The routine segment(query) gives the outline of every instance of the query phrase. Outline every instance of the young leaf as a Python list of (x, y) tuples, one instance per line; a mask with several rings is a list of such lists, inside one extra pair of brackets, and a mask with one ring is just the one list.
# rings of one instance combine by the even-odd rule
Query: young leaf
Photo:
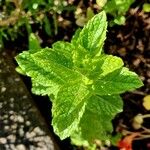
[(106, 38), (106, 29), (107, 27), (106, 16), (105, 12), (101, 12), (100, 14), (96, 15), (88, 22), (86, 26), (84, 26), (84, 27), (80, 33), (77, 41), (77, 44), (79, 44), (88, 51), (91, 56), (92, 57), (97, 55), (101, 55), (99, 54), (101, 53), (105, 38)]
[(109, 22), (110, 25), (118, 24), (120, 25), (125, 23), (125, 18), (124, 16), (133, 2), (135, 1), (133, 0), (108, 0), (104, 7), (104, 9), (106, 12), (107, 13), (114, 17), (114, 20)]
[(41, 48), (40, 45), (39, 41), (37, 37), (34, 33), (31, 33), (29, 36), (29, 49), (36, 50)]
[(72, 38), (71, 42), (73, 45), (77, 45), (77, 41), (80, 33), (81, 31), (80, 27), (79, 30), (78, 28)]

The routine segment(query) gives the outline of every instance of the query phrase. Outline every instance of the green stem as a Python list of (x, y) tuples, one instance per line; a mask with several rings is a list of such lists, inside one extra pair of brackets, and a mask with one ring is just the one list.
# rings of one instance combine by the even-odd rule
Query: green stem
[(54, 25), (54, 30), (55, 28), (54, 32), (56, 36), (58, 32), (58, 29), (57, 16), (55, 12), (54, 11), (53, 17)]

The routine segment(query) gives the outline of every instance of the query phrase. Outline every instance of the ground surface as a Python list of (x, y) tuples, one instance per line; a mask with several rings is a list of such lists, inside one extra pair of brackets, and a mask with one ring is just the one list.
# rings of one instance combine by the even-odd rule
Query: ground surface
[(15, 71), (15, 67), (12, 62), (12, 60), (7, 57), (6, 53), (2, 52), (4, 53), (0, 53), (0, 81), (1, 79), (0, 86), (0, 150), (58, 150), (58, 149), (55, 142), (53, 141), (51, 133), (50, 133), (46, 124), (44, 120), (41, 116), (41, 115), (37, 109), (29, 93), (20, 78)]

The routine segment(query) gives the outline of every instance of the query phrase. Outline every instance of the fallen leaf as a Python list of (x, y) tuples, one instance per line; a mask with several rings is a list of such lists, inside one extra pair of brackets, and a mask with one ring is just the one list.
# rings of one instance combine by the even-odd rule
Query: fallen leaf
[(136, 132), (137, 133), (133, 133), (123, 138), (123, 139), (118, 142), (118, 146), (119, 150), (132, 150), (132, 143), (135, 137), (139, 135), (140, 135), (140, 134)]

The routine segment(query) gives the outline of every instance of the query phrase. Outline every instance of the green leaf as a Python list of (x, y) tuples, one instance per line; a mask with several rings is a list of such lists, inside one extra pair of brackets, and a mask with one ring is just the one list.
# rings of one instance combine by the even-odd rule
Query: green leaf
[(86, 103), (86, 97), (88, 97), (89, 91), (88, 91), (86, 86), (82, 83), (82, 79), (81, 81), (78, 81), (73, 84), (66, 85), (61, 88), (53, 105), (53, 111), (52, 109), (53, 115), (53, 120), (52, 125), (53, 123), (55, 133), (57, 133), (60, 137), (62, 139), (68, 137), (76, 130), (79, 123), (80, 119), (82, 116), (83, 115)]
[[(40, 51), (34, 54), (31, 54), (31, 55), (35, 61), (35, 62), (39, 62), (42, 64), (40, 65), (44, 67), (44, 69), (48, 69), (48, 68), (50, 69), (49, 65), (48, 64), (54, 63), (54, 65), (61, 65), (67, 68), (72, 68), (73, 66), (72, 59), (67, 57), (66, 58), (66, 53), (62, 53), (58, 51), (54, 50), (56, 49), (52, 50), (54, 49), (44, 48), (46, 49), (43, 49)], [(45, 67), (47, 63), (48, 66), (46, 67)]]
[(104, 7), (104, 11), (105, 9), (106, 13), (111, 13), (109, 14), (116, 15), (114, 13), (116, 8), (117, 9), (116, 3), (115, 0), (111, 0), (107, 1), (107, 2), (105, 6)]
[[(47, 94), (46, 92), (45, 90), (43, 94), (42, 90), (44, 86), (46, 88), (51, 88), (51, 87), (58, 89), (62, 82), (54, 73), (45, 71), (44, 68), (43, 68), (39, 65), (35, 63), (31, 56), (33, 55), (28, 52), (23, 52), (23, 53), (17, 56), (16, 59), (22, 71), (26, 73), (26, 75), (32, 77), (32, 88), (34, 92), (35, 93), (43, 95), (48, 94), (49, 95), (53, 92), (49, 91), (48, 92)], [(38, 90), (36, 91), (36, 93), (34, 89)], [(36, 85), (35, 83), (36, 81)], [(39, 92), (40, 90), (41, 92)]]
[(125, 24), (125, 20), (126, 20), (124, 16), (119, 16), (115, 18), (114, 21), (116, 24), (120, 25), (124, 25)]
[(84, 27), (80, 33), (78, 38), (77, 43), (79, 44), (88, 51), (91, 56), (92, 57), (97, 55), (101, 55), (99, 54), (101, 53), (105, 38), (106, 38), (106, 29), (107, 27), (106, 16), (105, 12), (101, 12), (101, 13), (94, 16)]
[(106, 13), (111, 15), (111, 17), (112, 15), (114, 19), (109, 22), (109, 23), (111, 26), (115, 24), (114, 23), (119, 25), (123, 25), (125, 22), (125, 18), (124, 16), (129, 9), (131, 5), (134, 1), (135, 0), (110, 0), (108, 1), (107, 2), (105, 6), (104, 7), (104, 11), (105, 9)]
[(113, 15), (118, 15), (116, 14), (120, 15), (124, 15), (129, 8), (130, 6), (134, 1), (135, 0), (111, 0), (107, 1), (107, 2), (105, 6), (104, 5), (104, 10), (108, 13), (112, 14)]
[(33, 79), (32, 80), (32, 92), (35, 94), (45, 96), (43, 95), (47, 95), (51, 97), (51, 100), (55, 99), (60, 88), (60, 85), (56, 84), (58, 83), (52, 82), (51, 84), (47, 85), (47, 86), (41, 83), (42, 84), (38, 83), (37, 82), (37, 81)]
[(61, 54), (59, 55), (63, 54), (66, 58), (71, 59), (72, 59), (73, 52), (73, 48), (72, 44), (71, 44), (67, 42), (59, 41), (55, 43), (52, 45), (53, 50), (56, 51), (57, 51), (57, 53)]
[(110, 94), (110, 95), (114, 94), (118, 94), (122, 93), (126, 91), (134, 90), (134, 89), (142, 86), (143, 84), (136, 73), (129, 71), (126, 67), (119, 69), (112, 72), (103, 77), (99, 78), (98, 80), (94, 82), (93, 87), (92, 86), (94, 93), (95, 93), (99, 95), (103, 95)]
[(24, 0), (22, 3), (23, 8), (25, 9), (29, 9), (29, 10), (34, 12), (36, 10), (34, 6), (35, 5), (37, 5), (37, 9), (39, 6), (43, 6), (47, 4), (46, 3), (44, 0)]
[(92, 65), (93, 66), (87, 68), (93, 68), (88, 72), (91, 73), (87, 76), (91, 79), (95, 79), (95, 80), (100, 77), (103, 77), (112, 72), (122, 67), (123, 67), (123, 60), (122, 62), (121, 58), (115, 56), (109, 55), (102, 55), (98, 57), (95, 57), (95, 59), (92, 59), (91, 63)]
[(21, 68), (22, 67), (17, 66), (19, 67), (16, 67), (16, 71), (21, 74), (24, 75), (26, 75), (26, 71), (25, 73)]
[(51, 36), (52, 34), (51, 25), (49, 20), (47, 16), (45, 16), (43, 22), (44, 20), (44, 28), (47, 34), (47, 35)]
[(112, 144), (112, 145), (117, 146), (118, 144), (118, 143), (122, 137), (123, 135), (120, 133), (115, 134), (117, 135), (112, 136), (110, 140)]
[(95, 16), (93, 15), (95, 15), (93, 10), (90, 6), (89, 8), (88, 6), (86, 14), (86, 19), (89, 20), (93, 17)]
[(144, 3), (143, 8), (144, 12), (148, 12), (146, 13), (150, 12), (150, 4), (148, 3)]
[(30, 49), (35, 50), (36, 50), (36, 51), (41, 48), (40, 45), (39, 41), (37, 37), (34, 33), (31, 33), (29, 37), (29, 49), (32, 50)]
[[(45, 93), (43, 89), (43, 88), (52, 89), (52, 88), (58, 90), (61, 84), (62, 85), (67, 82), (66, 81), (66, 79), (69, 83), (71, 78), (72, 81), (76, 75), (73, 76), (74, 73), (66, 67), (71, 67), (71, 65), (69, 61), (65, 56), (63, 58), (63, 55), (60, 55), (54, 51), (53, 51), (50, 49), (46, 48), (41, 50), (36, 53), (31, 53), (34, 51), (24, 52), (16, 57), (16, 59), (20, 67), (23, 72), (26, 72), (26, 75), (32, 77), (36, 83), (36, 85), (33, 81), (33, 88), (34, 93), (38, 93), (43, 95), (48, 94), (49, 96), (52, 92), (53, 94), (53, 90), (45, 90)], [(61, 69), (63, 68), (63, 72)], [(68, 79), (69, 76), (69, 81)]]
[(78, 28), (72, 38), (71, 43), (76, 46), (77, 44), (77, 40), (78, 42), (79, 35), (81, 31), (80, 27), (79, 30)]
[[(71, 136), (72, 140), (73, 143), (78, 145), (82, 141), (85, 145), (86, 146), (92, 145), (96, 139), (101, 139), (105, 140), (110, 138), (110, 132), (112, 132), (112, 125), (109, 123), (107, 122), (111, 122), (114, 117), (116, 113), (120, 112), (122, 107), (122, 102), (120, 96), (116, 95), (107, 96), (109, 95), (102, 96), (98, 96), (94, 95), (88, 99), (85, 111), (78, 127), (78, 131), (74, 134)], [(78, 141), (79, 139), (80, 141), (80, 142)]]

